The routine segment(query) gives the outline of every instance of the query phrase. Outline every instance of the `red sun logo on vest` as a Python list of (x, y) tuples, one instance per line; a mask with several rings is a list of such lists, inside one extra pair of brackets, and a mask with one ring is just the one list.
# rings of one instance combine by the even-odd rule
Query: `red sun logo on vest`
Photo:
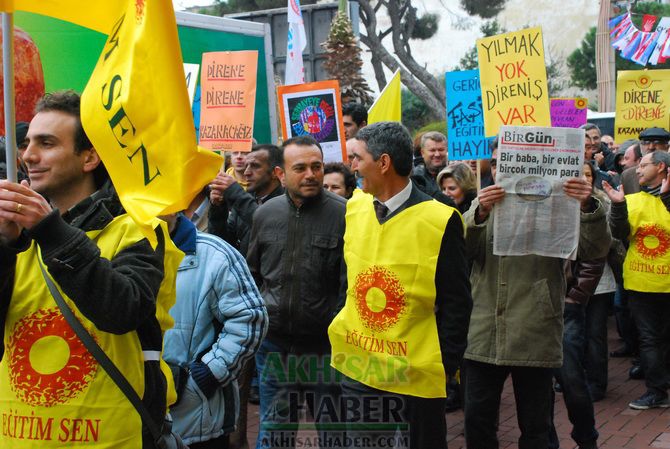
[(653, 259), (665, 255), (670, 248), (670, 235), (657, 224), (648, 224), (640, 227), (635, 237), (635, 243), (637, 251), (644, 259)]
[[(10, 384), (18, 399), (33, 406), (49, 407), (67, 402), (76, 397), (86, 389), (95, 375), (98, 365), (96, 361), (81, 342), (57, 308), (40, 310), (19, 320), (15, 325), (9, 339), (7, 352)], [(49, 357), (44, 356), (48, 351)]]
[(396, 274), (384, 267), (375, 265), (357, 275), (354, 286), (356, 308), (363, 323), (367, 328), (375, 332), (383, 332), (395, 325), (399, 320), (406, 308), (406, 301), (404, 289)]
[(141, 24), (145, 14), (145, 0), (135, 0), (136, 18), (136, 20), (137, 24)]

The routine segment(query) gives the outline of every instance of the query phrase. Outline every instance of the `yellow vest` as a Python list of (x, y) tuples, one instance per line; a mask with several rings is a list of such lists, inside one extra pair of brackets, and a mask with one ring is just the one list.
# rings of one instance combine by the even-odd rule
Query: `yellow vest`
[(381, 225), (376, 218), (370, 195), (359, 192), (347, 203), (344, 254), (347, 265), (348, 291), (345, 305), (328, 328), (332, 349), (331, 366), (351, 378), (376, 389), (402, 394), (427, 398), (446, 397), (446, 380), (438, 337), (435, 312), (435, 276), (438, 257), (447, 221), (456, 210), (435, 201), (425, 201), (402, 211)]
[(670, 214), (660, 198), (645, 192), (641, 192), (625, 196), (628, 210), (628, 220), (631, 228), (629, 239), (630, 244), (624, 262), (624, 287), (628, 290), (643, 292), (670, 293)]
[[(0, 365), (0, 412), (2, 416), (2, 428), (0, 432), (0, 447), (4, 449), (80, 447), (102, 449), (137, 449), (141, 447), (141, 419), (129, 401), (88, 352), (62, 315), (47, 287), (38, 264), (39, 250), (34, 242), (27, 251), (18, 255), (13, 293), (4, 328), (5, 353)], [(61, 290), (61, 294), (83, 324), (141, 397), (144, 392), (144, 363), (141, 346), (136, 332), (115, 335), (101, 331), (81, 314), (75, 305)], [(101, 249), (101, 257), (111, 260), (118, 252), (144, 238), (139, 229), (127, 215), (121, 215), (102, 230), (86, 233)], [(183, 255), (172, 243), (163, 224), (166, 246), (164, 263), (165, 275), (157, 300), (157, 316), (163, 332), (174, 323), (168, 313), (175, 300), (176, 270)], [(175, 402), (174, 386), (166, 364), (161, 360), (161, 367), (168, 380), (168, 401)]]

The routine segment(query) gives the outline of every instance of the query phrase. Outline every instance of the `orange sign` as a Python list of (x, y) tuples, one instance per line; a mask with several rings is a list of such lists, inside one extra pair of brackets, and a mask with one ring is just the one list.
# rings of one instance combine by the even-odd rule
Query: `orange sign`
[(199, 142), (201, 146), (212, 150), (235, 151), (250, 151), (252, 146), (253, 125), (257, 74), (258, 50), (250, 51), (227, 51), (203, 53), (201, 73), (201, 119), (199, 131)]
[(300, 136), (311, 136), (321, 145), (325, 162), (341, 162), (346, 160), (345, 136), (341, 108), (339, 83), (336, 79), (316, 82), (285, 86), (278, 86), (277, 91), (280, 107), (280, 117), (283, 140)]

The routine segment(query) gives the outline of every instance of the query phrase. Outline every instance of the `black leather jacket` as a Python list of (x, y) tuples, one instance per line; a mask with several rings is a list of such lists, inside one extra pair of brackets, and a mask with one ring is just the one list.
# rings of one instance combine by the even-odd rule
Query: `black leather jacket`
[[(249, 243), (249, 234), (251, 227), (253, 214), (259, 206), (259, 203), (256, 196), (245, 191), (238, 183), (234, 183), (224, 192), (224, 202), (219, 205), (212, 204), (209, 211), (208, 228), (208, 232), (222, 238), (237, 249), (241, 254), (245, 256), (247, 252)], [(277, 196), (281, 195), (284, 191), (283, 187), (278, 186), (261, 201), (263, 203)]]
[(341, 286), (346, 284), (346, 272), (343, 261), (343, 238), (345, 227), (345, 199), (324, 190), (321, 194), (297, 208), (286, 194), (273, 198), (258, 208), (254, 215), (247, 258), (250, 270), (255, 279), (266, 305), (270, 321), (267, 338), (292, 353), (309, 352), (328, 352), (330, 347), (327, 333), (327, 329), (334, 316), (341, 294)]

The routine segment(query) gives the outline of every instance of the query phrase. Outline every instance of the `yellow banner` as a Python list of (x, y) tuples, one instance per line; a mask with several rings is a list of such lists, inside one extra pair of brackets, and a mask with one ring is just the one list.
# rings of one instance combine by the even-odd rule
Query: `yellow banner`
[(102, 158), (126, 210), (138, 224), (144, 225), (146, 236), (154, 236), (150, 226), (156, 216), (184, 210), (198, 191), (214, 178), (221, 164), (221, 158), (210, 151), (198, 148), (188, 99), (173, 7), (169, 0), (156, 0), (149, 2), (127, 1), (125, 9), (114, 16), (113, 25), (107, 30), (108, 38), (95, 69), (82, 95), (82, 119), (85, 130)]
[(532, 126), (550, 127), (551, 123), (542, 34), (541, 28), (537, 27), (514, 32), (507, 33), (477, 40), (477, 46), (486, 137), (496, 136), (501, 125)]
[(628, 139), (637, 139), (641, 131), (650, 127), (658, 127), (666, 129), (670, 126), (670, 111), (667, 100), (670, 96), (670, 70), (640, 70), (638, 71), (619, 71), (617, 79), (615, 129), (615, 142), (620, 143)]

